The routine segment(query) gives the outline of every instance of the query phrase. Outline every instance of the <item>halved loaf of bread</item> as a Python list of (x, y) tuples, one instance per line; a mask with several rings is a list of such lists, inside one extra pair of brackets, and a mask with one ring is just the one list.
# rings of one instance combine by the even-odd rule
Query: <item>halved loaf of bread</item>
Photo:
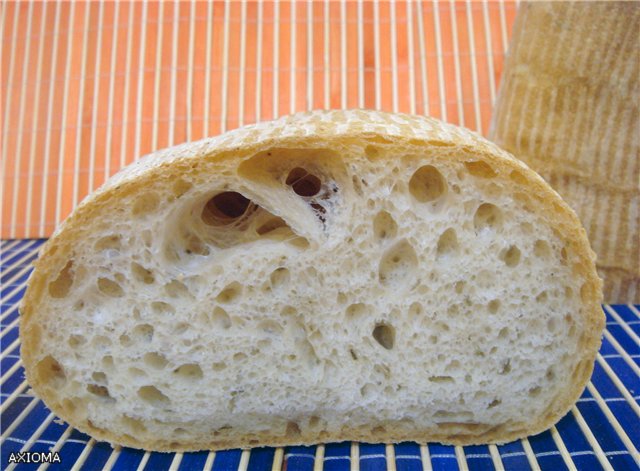
[(456, 444), (504, 442), (547, 429), (572, 407), (589, 378), (605, 320), (599, 305), (601, 286), (587, 238), (575, 214), (541, 178), (522, 163), (471, 132), (432, 119), (367, 111), (332, 111), (300, 114), (154, 153), (124, 169), (83, 202), (42, 248), (21, 309), (22, 358), (31, 387), (61, 419), (101, 440), (152, 450), (191, 450), (355, 440), (374, 442), (433, 441)]

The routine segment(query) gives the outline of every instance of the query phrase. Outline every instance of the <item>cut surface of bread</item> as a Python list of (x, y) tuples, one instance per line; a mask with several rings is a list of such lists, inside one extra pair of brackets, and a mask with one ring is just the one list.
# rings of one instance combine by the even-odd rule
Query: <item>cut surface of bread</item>
[(600, 308), (601, 286), (585, 233), (574, 213), (538, 175), (493, 144), (468, 131), (429, 118), (356, 110), (299, 114), (158, 152), (127, 167), (84, 201), (46, 243), (28, 285), (21, 316), (22, 355), (30, 386), (58, 416), (100, 440), (151, 450), (176, 451), (358, 440), (371, 442), (430, 441), (459, 444), (504, 442), (542, 431), (560, 419), (576, 401), (590, 376), (605, 320)]

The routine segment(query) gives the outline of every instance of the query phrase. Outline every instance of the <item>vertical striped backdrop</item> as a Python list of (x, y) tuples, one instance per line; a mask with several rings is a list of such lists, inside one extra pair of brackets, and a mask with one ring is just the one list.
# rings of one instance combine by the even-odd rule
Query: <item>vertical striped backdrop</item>
[(486, 133), (516, 8), (516, 2), (474, 1), (212, 1), (177, 1), (4, 2), (0, 3), (1, 91), (2, 238), (45, 237), (90, 192), (126, 164), (155, 149), (216, 134), (247, 124), (302, 110), (322, 108), (370, 108), (430, 115)]

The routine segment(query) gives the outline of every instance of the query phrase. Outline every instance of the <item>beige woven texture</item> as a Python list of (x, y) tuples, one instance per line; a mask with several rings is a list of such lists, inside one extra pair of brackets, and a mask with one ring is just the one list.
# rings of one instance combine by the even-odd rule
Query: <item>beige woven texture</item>
[(593, 248), (598, 256), (598, 270), (604, 281), (605, 302), (640, 302), (640, 239), (639, 235), (640, 167), (640, 125), (639, 114), (640, 92), (640, 2), (544, 2), (522, 4), (514, 29), (510, 52), (506, 64), (490, 137), (539, 172), (577, 212), (587, 231)]

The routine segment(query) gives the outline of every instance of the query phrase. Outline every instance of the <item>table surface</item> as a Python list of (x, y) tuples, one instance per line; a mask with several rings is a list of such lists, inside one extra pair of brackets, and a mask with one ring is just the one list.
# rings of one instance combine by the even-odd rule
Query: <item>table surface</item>
[[(58, 420), (41, 401), (30, 394), (19, 355), (20, 345), (18, 334), (18, 304), (25, 292), (25, 284), (43, 240), (8, 240), (0, 246), (2, 297), (0, 320), (2, 349), (0, 354), (1, 380), (1, 413), (2, 435), (0, 449), (4, 467), (11, 452), (24, 451), (59, 451), (62, 462), (51, 469), (82, 469), (209, 470), (268, 470), (275, 469), (302, 470), (397, 469), (404, 470), (507, 469), (511, 470), (544, 469), (554, 470), (570, 469), (593, 470), (604, 469), (627, 470), (640, 469), (640, 456), (637, 449), (640, 439), (640, 306), (627, 305), (603, 306), (607, 319), (606, 329), (591, 380), (575, 407), (555, 426), (544, 433), (502, 446), (478, 446), (458, 447), (429, 444), (404, 443), (393, 445), (378, 445), (351, 443), (331, 444), (307, 447), (263, 448), (243, 451), (235, 450), (212, 453), (148, 453), (98, 442)], [(33, 465), (20, 464), (19, 469), (32, 469)]]

